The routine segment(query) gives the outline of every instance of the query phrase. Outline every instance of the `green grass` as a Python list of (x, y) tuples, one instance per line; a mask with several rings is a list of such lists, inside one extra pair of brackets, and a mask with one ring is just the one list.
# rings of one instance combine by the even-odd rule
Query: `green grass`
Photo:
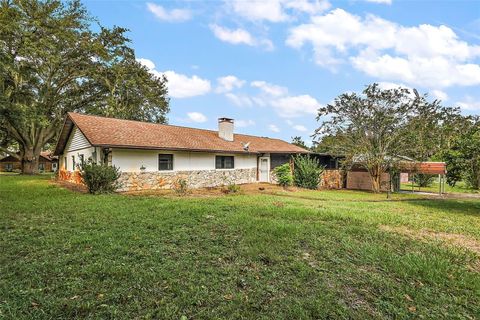
[[(445, 192), (448, 193), (479, 193), (479, 190), (475, 190), (467, 187), (466, 184), (462, 181), (460, 181), (453, 187), (445, 183)], [(439, 183), (435, 180), (430, 186), (426, 187), (420, 187), (416, 184), (414, 184), (414, 190), (416, 191), (427, 192), (431, 192), (438, 193), (439, 191)], [(402, 183), (401, 186), (402, 190), (404, 190), (408, 191), (412, 190), (412, 184), (410, 183)]]
[(230, 195), (215, 197), (172, 197), (107, 195), (97, 196), (75, 193), (49, 184), (49, 177), (0, 176), (0, 319), (57, 319), (78, 318), (101, 319), (318, 319), (392, 319), (474, 319), (480, 317), (480, 264), (475, 245), (480, 244), (480, 201), (471, 199), (425, 200), (413, 195), (395, 195), (393, 200), (386, 200), (385, 195), (351, 191), (306, 191), (251, 195)]

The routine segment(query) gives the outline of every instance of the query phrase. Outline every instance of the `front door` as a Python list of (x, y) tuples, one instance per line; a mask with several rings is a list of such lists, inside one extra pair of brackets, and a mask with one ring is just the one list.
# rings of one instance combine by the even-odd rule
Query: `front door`
[(260, 157), (259, 160), (259, 181), (262, 182), (269, 182), (269, 176), (270, 162), (268, 157)]

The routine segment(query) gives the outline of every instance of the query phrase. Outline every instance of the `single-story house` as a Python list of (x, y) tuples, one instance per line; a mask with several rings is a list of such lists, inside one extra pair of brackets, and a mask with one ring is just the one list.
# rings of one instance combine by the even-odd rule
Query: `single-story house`
[(60, 178), (77, 182), (79, 181), (77, 172), (79, 163), (88, 159), (118, 167), (121, 172), (121, 191), (151, 189), (171, 188), (177, 179), (186, 179), (190, 188), (211, 187), (232, 183), (274, 182), (272, 171), (276, 166), (289, 162), (292, 155), (309, 153), (309, 151), (279, 139), (240, 134), (234, 133), (234, 119), (218, 118), (218, 131), (119, 119), (73, 113), (69, 113), (63, 126), (54, 154), (59, 157)]
[[(39, 159), (38, 168), (39, 172), (52, 172), (57, 170), (57, 159), (52, 156), (51, 152), (41, 152)], [(15, 157), (10, 155), (1, 159), (0, 160), (0, 172), (6, 172), (21, 171), (21, 161)]]

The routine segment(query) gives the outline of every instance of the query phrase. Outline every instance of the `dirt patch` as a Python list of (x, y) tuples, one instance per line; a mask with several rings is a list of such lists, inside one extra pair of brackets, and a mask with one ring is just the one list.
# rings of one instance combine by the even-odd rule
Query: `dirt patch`
[[(237, 193), (240, 194), (267, 194), (276, 195), (277, 192), (283, 192), (285, 191), (294, 192), (298, 189), (293, 187), (286, 189), (279, 186), (265, 183), (253, 183), (251, 184), (243, 184), (239, 185), (240, 189)], [(212, 187), (208, 188), (189, 189), (187, 194), (182, 195), (188, 197), (217, 197), (222, 196), (226, 194), (233, 194), (226, 192), (226, 187)], [(174, 190), (168, 189), (162, 189), (158, 190), (151, 190), (131, 191), (123, 192), (121, 193), (127, 195), (156, 196), (179, 196)]]
[(380, 225), (380, 229), (384, 231), (391, 232), (404, 235), (415, 239), (424, 240), (439, 240), (451, 245), (459, 247), (465, 248), (479, 255), (480, 255), (480, 242), (467, 236), (460, 234), (440, 232), (432, 231), (434, 230), (424, 229), (416, 230), (410, 229), (404, 226), (398, 227), (389, 226), (385, 225)]

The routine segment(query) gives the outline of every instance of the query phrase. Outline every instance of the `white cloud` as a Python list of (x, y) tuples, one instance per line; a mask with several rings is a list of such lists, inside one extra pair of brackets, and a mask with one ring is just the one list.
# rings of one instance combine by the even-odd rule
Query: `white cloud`
[(235, 122), (235, 126), (241, 128), (255, 125), (255, 122), (252, 120), (236, 120)]
[(279, 131), (280, 133), (280, 130), (276, 125), (272, 124), (271, 123), (268, 127), (270, 131), (278, 133)]
[(211, 91), (211, 86), (210, 81), (201, 78), (195, 75), (190, 77), (182, 74), (177, 73), (174, 71), (169, 71), (161, 72), (155, 69), (155, 65), (153, 61), (145, 58), (140, 58), (136, 60), (149, 69), (150, 73), (158, 77), (165, 75), (167, 79), (168, 92), (170, 97), (179, 98), (186, 98), (196, 96), (203, 95)]
[(433, 90), (430, 92), (432, 96), (436, 99), (440, 100), (444, 102), (448, 100), (449, 98), (447, 93), (443, 91), (439, 90)]
[(392, 4), (392, 0), (364, 0), (364, 1), (373, 3), (384, 4), (388, 4), (388, 5)]
[(254, 38), (252, 36), (248, 31), (239, 28), (234, 30), (232, 29), (225, 28), (215, 24), (211, 24), (210, 27), (216, 37), (224, 42), (228, 42), (234, 44), (244, 44), (254, 46), (255, 44)]
[(281, 96), (287, 94), (288, 90), (287, 88), (276, 85), (271, 84), (264, 81), (253, 81), (250, 86), (258, 88), (263, 92), (267, 94), (275, 97), (277, 96)]
[(299, 95), (297, 96), (287, 96), (277, 99), (271, 100), (271, 105), (276, 109), (278, 114), (282, 117), (287, 118), (291, 118), (298, 117), (304, 115), (317, 115), (318, 109), (321, 105), (317, 100), (309, 95)]
[(229, 8), (236, 14), (248, 20), (260, 22), (262, 21), (273, 22), (284, 22), (293, 19), (297, 13), (317, 14), (329, 8), (331, 4), (326, 0), (259, 0), (255, 1), (235, 0), (233, 1), (226, 1)]
[(189, 76), (177, 73), (174, 71), (165, 71), (163, 74), (165, 75), (168, 81), (167, 83), (170, 96), (176, 98), (186, 98), (196, 96), (203, 95), (211, 91), (211, 86), (210, 81), (201, 78), (195, 75), (189, 77)]
[(472, 45), (460, 40), (453, 30), (445, 26), (434, 26), (426, 24), (412, 27), (406, 27), (370, 14), (363, 17), (351, 14), (341, 9), (335, 9), (324, 15), (312, 17), (311, 22), (291, 28), (286, 43), (293, 48), (301, 48), (308, 44), (312, 45), (316, 64), (334, 71), (342, 64), (350, 63), (357, 69), (373, 77), (388, 81), (401, 81), (411, 85), (419, 85), (427, 87), (441, 88), (457, 85), (473, 85), (480, 84), (480, 66), (474, 62), (480, 55), (480, 46)]
[(407, 89), (412, 90), (412, 88), (401, 83), (385, 82), (378, 82), (379, 87), (383, 90), (388, 90), (392, 89), (403, 88)]
[(234, 1), (230, 1), (229, 3), (233, 11), (244, 18), (255, 21), (260, 21), (265, 20), (271, 22), (279, 22), (288, 20), (288, 15), (283, 12), (283, 8), (280, 0), (272, 0), (252, 1), (236, 0)]
[(280, 117), (287, 118), (293, 118), (308, 115), (316, 115), (320, 104), (317, 100), (309, 95), (290, 95), (288, 89), (285, 87), (262, 81), (257, 80), (250, 83), (251, 87), (259, 89), (259, 93), (251, 95), (229, 92), (225, 94), (226, 98), (236, 105), (242, 107), (250, 107), (254, 106), (265, 107), (271, 107)]
[(228, 76), (221, 77), (217, 79), (218, 86), (217, 87), (215, 91), (218, 93), (224, 93), (232, 91), (233, 89), (237, 89), (242, 87), (245, 83), (245, 81), (241, 80), (236, 77), (232, 75), (228, 75)]
[(312, 1), (304, 0), (292, 0), (290, 1), (284, 1), (284, 7), (286, 8), (295, 10), (299, 12), (303, 12), (312, 15), (320, 13), (330, 8), (331, 4), (326, 0), (316, 0)]
[(463, 101), (460, 101), (456, 103), (456, 105), (465, 111), (476, 111), (476, 112), (480, 111), (480, 99), (474, 99), (474, 98), (470, 96), (466, 96)]
[(252, 97), (251, 99), (248, 95), (243, 95), (231, 93), (226, 93), (225, 95), (231, 102), (240, 107), (249, 107), (253, 105)]
[(298, 131), (303, 132), (309, 131), (308, 130), (305, 126), (301, 125), (294, 125), (293, 128)]
[(188, 119), (191, 121), (199, 123), (202, 123), (207, 121), (207, 117), (203, 114), (199, 112), (189, 112), (191, 113), (187, 113)]
[(210, 24), (210, 28), (216, 37), (222, 41), (230, 43), (235, 45), (244, 44), (250, 46), (254, 46), (263, 47), (267, 50), (273, 50), (274, 46), (270, 40), (266, 39), (258, 39), (253, 36), (247, 31), (243, 29), (239, 28), (235, 29), (231, 29), (214, 24)]
[(147, 9), (152, 13), (160, 20), (168, 22), (183, 22), (191, 19), (192, 15), (191, 11), (187, 9), (174, 9), (168, 10), (161, 6), (153, 3), (147, 3)]

